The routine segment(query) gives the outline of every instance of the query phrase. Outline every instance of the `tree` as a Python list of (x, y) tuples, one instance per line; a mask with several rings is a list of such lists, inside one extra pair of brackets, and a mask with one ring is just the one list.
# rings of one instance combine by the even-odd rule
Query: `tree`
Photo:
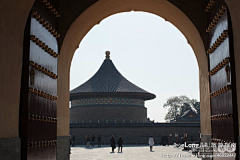
[(189, 110), (190, 109), (197, 113), (198, 114), (200, 114), (200, 103), (195, 99), (191, 99), (186, 96), (175, 96), (170, 98), (166, 100), (168, 101), (163, 105), (164, 108), (168, 108), (168, 112), (165, 117), (166, 122), (167, 121), (170, 121), (172, 119), (177, 119), (177, 117), (181, 116), (185, 112)]

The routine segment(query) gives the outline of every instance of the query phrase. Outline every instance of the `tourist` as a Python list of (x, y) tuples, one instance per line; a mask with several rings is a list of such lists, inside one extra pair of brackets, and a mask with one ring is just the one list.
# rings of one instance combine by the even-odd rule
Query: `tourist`
[(148, 141), (150, 148), (150, 150), (151, 152), (154, 144), (154, 140), (152, 136), (150, 136), (149, 141), (149, 143)]
[(122, 151), (123, 140), (121, 136), (120, 136), (118, 140), (118, 153), (121, 147), (121, 153)]
[(101, 147), (101, 136), (99, 134), (98, 139), (98, 147)]
[(92, 147), (94, 147), (95, 137), (95, 135), (93, 133), (92, 140)]
[(89, 148), (90, 148), (90, 136), (88, 134), (87, 139), (87, 143), (86, 147)]
[(70, 141), (69, 150), (69, 154), (71, 154), (71, 146), (73, 143), (70, 135)]
[(75, 147), (75, 137), (76, 136), (72, 135), (72, 147)]
[(110, 142), (111, 142), (112, 152), (114, 152), (114, 150), (116, 147), (115, 143), (115, 139), (113, 135), (112, 136)]

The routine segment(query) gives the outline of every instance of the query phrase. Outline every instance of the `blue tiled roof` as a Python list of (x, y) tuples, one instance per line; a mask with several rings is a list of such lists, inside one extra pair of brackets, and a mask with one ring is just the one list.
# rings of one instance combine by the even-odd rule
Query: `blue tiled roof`
[[(199, 123), (200, 121), (200, 116), (191, 109), (186, 111), (185, 111), (182, 116), (177, 118), (176, 120), (174, 119), (169, 122), (171, 123), (175, 123), (179, 122), (177, 123), (182, 122), (180, 123), (186, 122)], [(188, 116), (191, 114), (193, 116)]]
[(132, 83), (122, 76), (118, 70), (116, 68), (113, 63), (110, 59), (105, 59), (103, 63), (99, 69), (94, 76), (89, 79), (88, 81), (76, 88), (71, 91), (70, 92), (70, 96), (85, 94), (89, 94), (88, 95), (92, 93), (94, 94), (99, 93), (117, 93), (136, 94), (143, 95), (146, 97), (143, 99), (152, 99), (156, 97), (155, 95), (148, 92), (140, 88)]
[(192, 109), (188, 109), (190, 110), (185, 111), (182, 115), (181, 117), (184, 117), (189, 116), (187, 115), (192, 113), (194, 116), (195, 117), (201, 117), (199, 115), (192, 111)]

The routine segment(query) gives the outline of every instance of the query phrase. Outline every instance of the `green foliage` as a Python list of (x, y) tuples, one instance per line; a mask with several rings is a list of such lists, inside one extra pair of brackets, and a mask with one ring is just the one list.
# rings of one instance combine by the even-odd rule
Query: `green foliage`
[(175, 97), (170, 97), (167, 101), (163, 106), (164, 108), (168, 108), (168, 112), (165, 116), (165, 120), (168, 121), (172, 120), (170, 119), (175, 119), (180, 116), (183, 115), (184, 112), (189, 110), (190, 109), (194, 111), (195, 112), (200, 115), (200, 102), (199, 102), (195, 99), (191, 99), (186, 96), (173, 96)]

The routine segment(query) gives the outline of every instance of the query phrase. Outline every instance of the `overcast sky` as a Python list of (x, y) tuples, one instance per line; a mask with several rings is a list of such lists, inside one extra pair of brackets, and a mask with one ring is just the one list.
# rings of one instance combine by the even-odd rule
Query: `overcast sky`
[(156, 99), (152, 100), (146, 101), (145, 105), (148, 110), (148, 117), (153, 120), (160, 122), (165, 122), (164, 117), (168, 110), (163, 108), (163, 105), (169, 97), (183, 95), (199, 100), (199, 80), (197, 60), (191, 47), (184, 36), (175, 26), (156, 15), (144, 12), (135, 12), (131, 12), (121, 13), (113, 15), (103, 20), (100, 24), (93, 27), (84, 38), (81, 42), (79, 48), (75, 53), (72, 61), (70, 75), (70, 88), (71, 90), (84, 83), (94, 75), (105, 59), (105, 51), (111, 51), (110, 58), (113, 62), (120, 73), (127, 79), (139, 87), (156, 95)]

